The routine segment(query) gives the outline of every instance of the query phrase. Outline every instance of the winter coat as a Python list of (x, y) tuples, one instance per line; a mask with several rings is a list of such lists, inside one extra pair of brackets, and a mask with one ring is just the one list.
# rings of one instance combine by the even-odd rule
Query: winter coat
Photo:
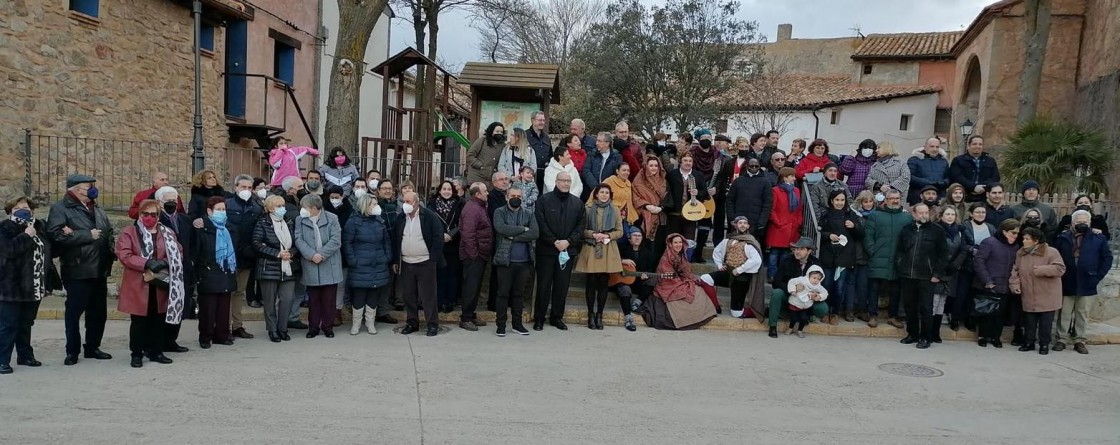
[(259, 200), (252, 196), (249, 201), (243, 201), (237, 197), (231, 197), (226, 200), (226, 208), (228, 219), (227, 226), (231, 232), (236, 232), (237, 243), (235, 247), (238, 269), (249, 269), (254, 266), (255, 250), (252, 244), (252, 233), (264, 210)]
[(796, 210), (790, 211), (789, 206), (790, 199), (787, 193), (779, 187), (772, 187), (773, 204), (766, 229), (766, 245), (771, 248), (789, 249), (791, 244), (797, 241), (800, 237), (800, 231), (803, 220), (803, 212), (802, 208), (805, 204), (800, 189), (794, 187), (793, 191), (796, 197), (800, 200), (800, 204)]
[(1012, 212), (1020, 218), (1030, 209), (1037, 209), (1041, 215), (1042, 226), (1045, 230), (1048, 239), (1056, 235), (1059, 221), (1057, 214), (1052, 207), (1047, 204), (1036, 201), (1028, 201), (1024, 199), (1011, 207)]
[(1034, 249), (1021, 248), (1016, 254), (1016, 258), (1009, 281), (1012, 292), (1022, 296), (1022, 312), (1033, 313), (1055, 311), (1061, 309), (1063, 303), (1062, 280), (1066, 267), (1061, 255), (1058, 251), (1044, 242), (1040, 242)]
[(577, 149), (573, 149), (569, 148), (567, 151), (571, 159), (573, 165), (577, 172), (581, 172), (581, 175), (587, 159), (588, 159), (588, 152), (581, 148)]
[[(668, 194), (664, 208), (664, 212), (673, 215), (680, 215), (684, 204), (691, 200), (691, 196), (688, 192), (688, 188), (682, 172), (678, 169), (668, 172), (666, 178), (667, 192)], [(698, 190), (697, 200), (701, 202), (706, 201), (710, 197), (707, 190), (706, 182), (698, 170), (693, 169), (690, 173), (691, 177), (695, 179), (695, 185)]]
[(971, 202), (983, 201), (986, 193), (974, 194), (976, 185), (985, 185), (985, 192), (993, 185), (1000, 182), (1000, 174), (996, 160), (985, 152), (978, 158), (973, 158), (970, 154), (966, 153), (955, 157), (950, 164), (949, 171), (949, 182), (961, 184), (965, 188), (967, 200)]
[(487, 206), (485, 202), (475, 198), (469, 198), (464, 205), (461, 214), (459, 259), (464, 260), (477, 260), (482, 261), (489, 260), (493, 253), (493, 228), (487, 212)]
[[(68, 192), (61, 200), (52, 205), (47, 222), (47, 231), (54, 242), (51, 253), (60, 257), (60, 274), (64, 280), (82, 280), (109, 277), (115, 256), (114, 251), (114, 228), (107, 216), (94, 201), (90, 210), (73, 195)], [(92, 228), (101, 230), (100, 238), (95, 240), (91, 233)], [(73, 231), (68, 235), (63, 232), (65, 226)]]
[(532, 149), (536, 159), (536, 166), (538, 173), (548, 165), (553, 153), (552, 144), (547, 129), (538, 134), (534, 128), (530, 128), (525, 131), (527, 146)]
[[(237, 272), (226, 272), (219, 264), (215, 255), (217, 240), (217, 228), (209, 217), (203, 217), (203, 227), (194, 229), (194, 245), (191, 249), (194, 266), (194, 277), (198, 294), (214, 294), (231, 293), (237, 290)], [(227, 226), (234, 246), (238, 245), (239, 239), (233, 228)]]
[(535, 262), (535, 242), (539, 235), (538, 223), (534, 214), (523, 206), (517, 210), (510, 209), (507, 205), (495, 211), (493, 224), (497, 242), (493, 262), (494, 266), (508, 266), (510, 262), (510, 251), (514, 242), (526, 242), (529, 254), (529, 263)]
[(362, 178), (362, 175), (356, 166), (348, 161), (347, 164), (332, 167), (324, 163), (318, 170), (323, 178), (324, 190), (332, 186), (338, 186), (342, 188), (344, 197), (349, 197), (351, 194), (354, 180)]
[(908, 202), (913, 204), (921, 201), (920, 194), (921, 189), (927, 186), (932, 185), (938, 188), (938, 198), (944, 197), (948, 184), (948, 168), (947, 153), (941, 149), (936, 156), (930, 156), (924, 152), (924, 148), (919, 148), (914, 150), (907, 163), (910, 173), (910, 186), (907, 198)]
[(539, 230), (536, 252), (538, 256), (554, 257), (560, 255), (554, 244), (557, 240), (566, 240), (570, 244), (566, 250), (571, 260), (576, 260), (582, 241), (585, 222), (585, 208), (578, 196), (570, 193), (562, 197), (556, 192), (550, 192), (541, 196), (537, 204), (535, 215)]
[(640, 143), (634, 139), (630, 137), (628, 147), (620, 153), (622, 161), (626, 163), (630, 166), (631, 170), (630, 174), (632, 178), (636, 177), (638, 173), (644, 166), (644, 152)]
[(508, 146), (502, 150), (499, 156), (497, 167), (497, 171), (504, 172), (514, 178), (518, 177), (520, 168), (516, 168), (513, 161), (514, 151), (516, 148), (518, 157), (522, 159), (522, 163), (520, 167), (530, 167), (535, 173), (538, 167), (536, 154), (534, 149), (530, 146), (520, 147)]
[(740, 175), (729, 187), (725, 202), (725, 211), (728, 224), (739, 216), (745, 216), (749, 221), (752, 233), (764, 233), (768, 223), (773, 205), (774, 197), (771, 184), (764, 174), (760, 173), (754, 176), (745, 173)]
[[(606, 209), (614, 214), (615, 226), (608, 231), (602, 232), (593, 231), (590, 226), (585, 225), (583, 229), (580, 254), (575, 267), (575, 273), (610, 273), (622, 271), (621, 258), (617, 241), (623, 236), (622, 225), (622, 219), (614, 205), (607, 205)], [(610, 238), (611, 242), (605, 245), (601, 244), (601, 256), (597, 257), (595, 253), (596, 243), (593, 237), (594, 233), (606, 233)], [(597, 219), (600, 226), (606, 217), (606, 212), (601, 212)], [(585, 207), (585, 212), (592, 212), (593, 203)]]
[(896, 156), (889, 156), (891, 157), (881, 158), (874, 164), (865, 181), (865, 188), (879, 193), (881, 185), (888, 185), (901, 192), (903, 197), (907, 197), (910, 185), (910, 169)]
[(265, 215), (258, 220), (253, 232), (253, 245), (257, 253), (256, 261), (257, 275), (257, 280), (286, 281), (294, 281), (299, 279), (301, 271), (301, 264), (299, 250), (294, 246), (295, 228), (294, 221), (285, 218), (284, 222), (288, 227), (294, 244), (289, 250), (292, 256), (290, 263), (293, 275), (285, 276), (282, 270), (282, 262), (279, 258), (282, 247), (278, 238), (275, 233), (271, 216)]
[[(944, 295), (949, 295), (956, 296), (956, 282), (959, 278), (959, 273), (962, 271), (966, 261), (971, 261), (971, 246), (966, 245), (966, 240), (960, 225), (954, 223), (958, 233), (954, 236), (949, 234), (949, 229), (942, 223), (938, 223), (946, 233), (948, 259), (945, 271), (945, 275), (947, 279), (943, 281), (946, 286)], [(971, 273), (971, 268), (967, 270)]]
[(899, 277), (927, 281), (935, 277), (942, 281), (946, 281), (949, 275), (946, 271), (950, 258), (946, 233), (944, 229), (938, 224), (932, 223), (919, 224), (915, 222), (905, 226), (899, 235), (898, 246), (896, 250), (896, 272)]
[(808, 173), (813, 173), (816, 168), (817, 172), (823, 174), (826, 165), (832, 162), (831, 158), (828, 155), (828, 151), (826, 150), (825, 155), (821, 157), (816, 156), (810, 152), (800, 160), (795, 169), (795, 173), (798, 180), (805, 180), (805, 175)]
[[(120, 284), (117, 310), (123, 313), (139, 316), (148, 316), (150, 284), (144, 280), (143, 275), (148, 259), (141, 256), (141, 247), (142, 237), (136, 224), (131, 224), (123, 229), (116, 241), (115, 248), (116, 254), (121, 262), (123, 271)], [(152, 237), (155, 247), (155, 252), (151, 259), (167, 261), (167, 245), (162, 234), (157, 231)], [(168, 290), (156, 287), (156, 314), (166, 313), (168, 304)]]
[[(174, 232), (181, 247), (180, 252), (182, 256), (183, 272), (183, 280), (188, 292), (192, 291), (196, 283), (194, 263), (193, 250), (196, 246), (196, 230), (192, 224), (194, 220), (184, 213), (169, 214), (161, 212), (160, 219), (160, 223)], [(238, 266), (241, 267), (241, 261), (238, 257)]]
[[(819, 257), (823, 267), (831, 269), (841, 267), (851, 268), (856, 266), (859, 253), (863, 248), (862, 244), (863, 234), (863, 219), (853, 211), (846, 208), (842, 211), (829, 210), (820, 218), (820, 241)], [(831, 242), (830, 235), (846, 236), (848, 244), (842, 245)], [(851, 221), (854, 227), (849, 229), (845, 226), (846, 221)]]
[(200, 187), (191, 187), (191, 197), (189, 202), (187, 214), (193, 219), (198, 218), (205, 218), (207, 215), (207, 201), (212, 197), (230, 198), (232, 195), (228, 193), (220, 186), (210, 187), (212, 188)]
[(342, 204), (336, 208), (328, 199), (323, 199), (323, 210), (324, 210), (335, 215), (338, 219), (340, 227), (345, 228), (349, 220), (355, 213), (350, 201), (344, 198)]
[(822, 267), (819, 259), (813, 256), (809, 256), (804, 266), (794, 255), (790, 254), (783, 257), (778, 265), (776, 274), (772, 282), (773, 289), (779, 289), (784, 292), (787, 288), (789, 281), (799, 277), (805, 276), (808, 270), (813, 267)]
[[(628, 180), (621, 179), (617, 176), (611, 176), (604, 179), (603, 184), (610, 186), (612, 193), (612, 203), (626, 222), (631, 225), (635, 223), (638, 218), (639, 214), (633, 203), (632, 183)], [(598, 198), (592, 195), (588, 197), (586, 204), (592, 203)]]
[(990, 291), (1001, 294), (1010, 294), (1010, 288), (1008, 283), (1018, 247), (1013, 243), (1008, 243), (1002, 232), (996, 232), (982, 242), (976, 252), (974, 259), (974, 278), (973, 287), (977, 289), (987, 289), (987, 285), (992, 283), (995, 287)]
[(540, 192), (535, 182), (529, 181), (531, 182), (514, 181), (512, 184), (521, 188), (523, 192), (522, 207), (529, 211), (531, 214), (535, 209), (535, 204), (540, 195)]
[[(1107, 240), (1111, 240), (1111, 233), (1104, 215), (1092, 214), (1090, 221), (1090, 227), (1101, 231), (1103, 236), (1105, 236)], [(1063, 233), (1071, 229), (1072, 223), (1071, 215), (1064, 215), (1056, 227), (1056, 235)]]
[[(974, 270), (974, 258), (979, 246), (976, 241), (975, 232), (971, 219), (970, 219), (959, 225), (961, 226), (962, 248), (966, 251), (967, 255), (961, 264), (960, 270), (967, 270), (970, 275)], [(993, 236), (999, 231), (996, 227), (988, 223), (983, 223), (987, 226), (989, 233)]]
[(866, 179), (876, 161), (876, 157), (865, 157), (858, 155), (844, 158), (839, 167), (840, 173), (846, 177), (851, 195), (857, 195), (867, 188), (866, 183)]
[(987, 210), (985, 222), (993, 225), (998, 228), (1003, 221), (1007, 219), (1019, 219), (1020, 215), (1015, 212), (1013, 208), (1005, 203), (1000, 207), (998, 209), (989, 202), (985, 201), (984, 205)]
[(593, 189), (609, 177), (613, 176), (618, 167), (623, 163), (622, 159), (617, 151), (611, 150), (605, 160), (598, 151), (590, 153), (582, 169), (582, 182), (585, 187), (589, 189)]
[(270, 184), (273, 187), (281, 186), (284, 179), (291, 177), (300, 177), (298, 161), (306, 155), (319, 156), (319, 151), (311, 147), (293, 147), (289, 146), (286, 150), (276, 149), (272, 149), (269, 153), (268, 163), (274, 169)]
[[(336, 216), (323, 210), (318, 217), (318, 221), (314, 221), (310, 218), (301, 217), (296, 220), (294, 238), (294, 244), (300, 252), (302, 273), (300, 282), (306, 286), (324, 286), (338, 284), (343, 282), (342, 271), (342, 257), (340, 253), (342, 242), (342, 234), (341, 227)], [(310, 261), (315, 254), (323, 255), (324, 260), (318, 264)], [(323, 247), (317, 247), (315, 228), (318, 227)]]
[[(723, 159), (720, 169), (716, 172), (708, 187), (717, 189), (713, 197), (718, 202), (723, 203), (731, 186), (735, 179), (748, 174), (747, 165), (748, 158), (745, 151), (739, 153), (739, 155)], [(735, 176), (735, 169), (737, 165), (739, 168), (739, 175)]]
[(1077, 242), (1074, 232), (1066, 231), (1058, 236), (1053, 247), (1059, 251), (1066, 266), (1066, 270), (1063, 276), (1063, 296), (1097, 296), (1099, 283), (1112, 267), (1114, 258), (1108, 244), (1107, 238), (1102, 234), (1097, 234), (1090, 232), (1084, 235), (1080, 245), (1079, 253), (1076, 257), (1074, 252)]
[(342, 250), (345, 261), (350, 265), (347, 274), (347, 278), (350, 286), (356, 288), (378, 288), (389, 284), (391, 277), (390, 269), (392, 253), (392, 238), (388, 224), (382, 216), (362, 215), (355, 215), (343, 229)]
[[(444, 241), (443, 234), (445, 233), (443, 224), (434, 211), (421, 206), (417, 211), (422, 235), (429, 254), (429, 260), (435, 263), (438, 269), (446, 266), (446, 261), (443, 252)], [(401, 255), (404, 232), (407, 216), (403, 213), (396, 213), (393, 217), (392, 223), (393, 245), (393, 263), (399, 265), (402, 260)]]
[(877, 209), (869, 214), (865, 225), (863, 243), (868, 257), (869, 277), (874, 279), (893, 280), (897, 279), (896, 260), (900, 235), (904, 227), (913, 223), (912, 216), (901, 209), (891, 209), (884, 206)]
[[(26, 227), (17, 223), (9, 218), (0, 222), (0, 302), (31, 302), (40, 300), (34, 291), (33, 274), (34, 266), (33, 255), (37, 247), (31, 236), (24, 233)], [(34, 226), (38, 237), (43, 244), (43, 275), (47, 293), (62, 288), (60, 279), (51, 256), (52, 242), (46, 228), (46, 223), (42, 220), (34, 220)]]
[(853, 203), (853, 197), (849, 191), (847, 184), (840, 180), (830, 181), (824, 179), (809, 186), (810, 195), (813, 205), (813, 209), (819, 220), (824, 215), (828, 209), (832, 207), (828, 197), (834, 191), (839, 190), (845, 192), (846, 198), (846, 202)]
[(582, 196), (583, 187), (579, 172), (573, 162), (565, 166), (561, 166), (556, 160), (552, 160), (547, 165), (544, 172), (544, 188), (541, 192), (541, 195), (551, 192), (555, 189), (555, 182), (557, 175), (561, 172), (568, 172), (572, 179), (570, 193), (576, 196)]
[(492, 174), (497, 170), (498, 160), (499, 156), (506, 146), (504, 142), (496, 145), (489, 143), (485, 136), (481, 136), (472, 143), (467, 152), (465, 161), (466, 165), (466, 170), (464, 186), (468, 188), (472, 184), (476, 182), (481, 182), (485, 184), (490, 184), (492, 178)]

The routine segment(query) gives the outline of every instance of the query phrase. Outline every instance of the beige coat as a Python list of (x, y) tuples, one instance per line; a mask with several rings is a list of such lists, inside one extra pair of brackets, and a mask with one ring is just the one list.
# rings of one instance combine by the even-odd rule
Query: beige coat
[(1053, 311), (1061, 309), (1063, 300), (1062, 285), (1062, 277), (1065, 273), (1066, 267), (1059, 252), (1045, 243), (1040, 243), (1033, 253), (1024, 248), (1018, 250), (1009, 281), (1011, 292), (1022, 295), (1023, 312), (1035, 313)]
[[(622, 229), (622, 221), (616, 208), (612, 205), (607, 207), (615, 214), (615, 227), (608, 232), (611, 242), (605, 245), (601, 244), (602, 254), (601, 258), (596, 258), (594, 245), (588, 243), (593, 241), (593, 231), (586, 228), (583, 233), (584, 241), (576, 265), (575, 272), (582, 273), (610, 273), (622, 271), (621, 258), (618, 248), (618, 240), (623, 236)], [(600, 215), (599, 221), (601, 225), (605, 215)], [(585, 211), (591, 213), (590, 204)]]

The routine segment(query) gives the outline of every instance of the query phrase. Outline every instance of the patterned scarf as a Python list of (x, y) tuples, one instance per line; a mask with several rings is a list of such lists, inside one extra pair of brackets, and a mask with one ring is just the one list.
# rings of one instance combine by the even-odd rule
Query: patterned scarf
[(225, 227), (225, 222), (219, 223), (211, 219), (215, 226), (216, 230), (216, 237), (215, 260), (224, 272), (235, 273), (237, 268), (237, 264), (235, 251), (229, 230)]
[[(616, 210), (611, 202), (602, 202), (596, 199), (593, 203), (587, 206), (586, 215), (585, 227), (595, 233), (605, 233), (611, 231), (615, 227), (616, 221)], [(594, 248), (595, 258), (603, 258), (603, 248), (604, 244), (596, 242), (592, 242)], [(601, 224), (599, 214), (602, 214)]]
[(456, 198), (454, 197), (446, 199), (441, 196), (437, 195), (434, 200), (435, 206), (434, 210), (446, 224), (452, 219), (452, 215), (456, 202)]
[[(32, 241), (36, 244), (36, 248), (32, 256), (33, 263), (32, 272), (32, 291), (35, 301), (39, 301), (46, 296), (47, 292), (46, 287), (45, 273), (46, 269), (45, 246), (38, 234), (31, 237)], [(9, 218), (21, 227), (33, 227), (35, 219), (24, 220), (13, 215)]]
[[(184, 281), (182, 255), (174, 234), (172, 230), (159, 223), (157, 227), (165, 243), (166, 257), (169, 266), (167, 279), (169, 287), (167, 308), (165, 322), (171, 324), (180, 324), (183, 316), (186, 296)], [(136, 221), (137, 230), (141, 235), (141, 256), (147, 259), (151, 259), (155, 256), (156, 244), (151, 233), (140, 222)]]

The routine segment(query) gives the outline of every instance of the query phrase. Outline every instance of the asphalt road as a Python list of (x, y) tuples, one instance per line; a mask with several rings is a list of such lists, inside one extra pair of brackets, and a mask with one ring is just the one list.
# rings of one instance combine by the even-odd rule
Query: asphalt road
[[(572, 444), (840, 443), (941, 444), (1119, 443), (1120, 435), (1120, 347), (1096, 346), (1087, 357), (1068, 351), (1044, 356), (953, 341), (922, 351), (890, 339), (812, 336), (769, 339), (764, 333), (715, 331), (661, 332), (643, 328), (632, 334), (617, 326), (594, 332), (574, 325), (567, 333), (550, 328), (527, 337), (495, 338), (492, 324), (473, 334), (456, 328), (436, 338), (397, 335), (383, 325), (378, 336), (341, 334), (335, 339), (294, 337), (293, 341), (274, 345), (261, 337), (203, 351), (196, 346), (193, 321), (184, 327), (183, 344), (193, 349), (170, 365), (146, 364), (141, 370), (128, 367), (127, 322), (110, 322), (103, 349), (116, 357), (103, 363), (84, 359), (74, 367), (62, 366), (63, 330), (61, 321), (44, 321), (35, 326), (35, 344), (42, 368), (17, 367), (14, 375), (0, 376), (0, 444), (68, 443), (401, 444)], [(935, 371), (899, 365), (899, 370), (944, 373), (936, 377), (901, 376), (879, 369), (885, 362), (933, 367)], [(263, 324), (249, 323), (250, 331), (263, 332)]]

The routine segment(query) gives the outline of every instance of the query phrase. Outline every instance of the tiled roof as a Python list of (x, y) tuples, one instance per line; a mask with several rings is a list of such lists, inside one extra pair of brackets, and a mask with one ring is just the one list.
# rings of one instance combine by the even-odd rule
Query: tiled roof
[(964, 33), (963, 31), (947, 32), (912, 33), (890, 34), (873, 34), (866, 36), (851, 58), (857, 60), (866, 59), (913, 59), (936, 58), (951, 58), (950, 52), (953, 46)]
[(941, 90), (940, 86), (920, 85), (869, 85), (861, 86), (852, 83), (849, 76), (819, 76), (787, 75), (780, 78), (762, 82), (746, 83), (724, 95), (721, 101), (726, 108), (745, 111), (771, 109), (804, 110), (847, 104), (934, 93)]

